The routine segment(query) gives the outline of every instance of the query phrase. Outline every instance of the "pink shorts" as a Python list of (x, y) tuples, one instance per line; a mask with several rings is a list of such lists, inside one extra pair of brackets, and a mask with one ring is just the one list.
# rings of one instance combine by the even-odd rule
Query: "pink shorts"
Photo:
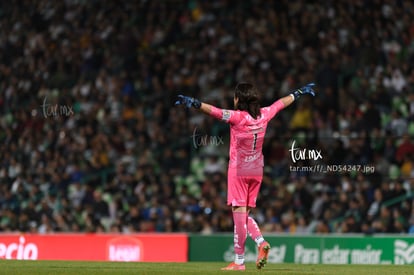
[(233, 206), (243, 206), (256, 207), (256, 202), (257, 198), (260, 188), (263, 176), (255, 175), (257, 176), (242, 176), (238, 175), (237, 170), (230, 168), (228, 171), (227, 204)]

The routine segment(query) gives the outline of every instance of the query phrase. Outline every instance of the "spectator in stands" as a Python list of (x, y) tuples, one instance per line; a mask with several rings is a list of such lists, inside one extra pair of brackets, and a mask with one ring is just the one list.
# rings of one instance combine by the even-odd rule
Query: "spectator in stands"
[(368, 221), (371, 221), (377, 218), (379, 214), (383, 201), (383, 197), (382, 192), (380, 188), (376, 188), (374, 192), (374, 201), (371, 203), (367, 212), (367, 217)]

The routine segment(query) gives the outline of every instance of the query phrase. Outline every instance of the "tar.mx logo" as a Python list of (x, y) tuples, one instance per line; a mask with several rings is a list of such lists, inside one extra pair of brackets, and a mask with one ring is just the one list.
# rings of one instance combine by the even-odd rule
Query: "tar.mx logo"
[(295, 147), (295, 139), (292, 143), (291, 149), (289, 149), (290, 155), (291, 155), (291, 159), (293, 163), (296, 163), (296, 161), (305, 160), (315, 160), (321, 159), (323, 158), (321, 152), (321, 150), (312, 149), (308, 149), (304, 148), (304, 149)]
[(205, 134), (206, 135), (198, 134), (197, 131), (197, 127), (195, 127), (193, 133), (193, 135), (191, 136), (193, 143), (194, 148), (197, 149), (198, 147), (207, 146), (217, 146), (222, 145), (224, 144), (223, 137), (219, 136), (212, 136)]
[(405, 264), (413, 264), (414, 262), (414, 244), (408, 245), (410, 244), (405, 241), (401, 240), (395, 240), (394, 245), (394, 264), (402, 265)]
[(45, 97), (41, 106), (44, 118), (52, 117), (56, 118), (59, 117), (67, 117), (73, 115), (74, 113), (73, 107), (68, 105), (60, 105), (56, 103), (55, 104), (51, 104), (47, 102), (47, 97)]

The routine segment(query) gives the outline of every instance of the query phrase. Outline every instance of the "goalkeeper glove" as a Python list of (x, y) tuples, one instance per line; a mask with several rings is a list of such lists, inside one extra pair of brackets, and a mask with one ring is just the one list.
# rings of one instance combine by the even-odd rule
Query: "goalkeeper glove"
[(191, 97), (180, 95), (178, 95), (178, 99), (175, 103), (175, 105), (184, 105), (188, 108), (195, 107), (193, 108), (199, 109), (201, 106), (201, 102), (197, 99)]
[(311, 88), (316, 85), (313, 83), (309, 83), (304, 86), (294, 91), (293, 91), (292, 95), (293, 95), (295, 100), (301, 96), (301, 95), (308, 94), (312, 94), (310, 95), (315, 96), (315, 93), (313, 89)]

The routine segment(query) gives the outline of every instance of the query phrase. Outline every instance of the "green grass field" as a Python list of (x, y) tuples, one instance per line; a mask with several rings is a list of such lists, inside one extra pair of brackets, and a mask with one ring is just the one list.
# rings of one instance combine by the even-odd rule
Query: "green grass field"
[[(88, 262), (66, 261), (28, 261), (6, 260), (0, 260), (0, 274), (9, 274), (18, 275), (22, 274), (35, 275), (43, 275), (70, 274), (77, 275), (86, 274), (90, 275), (97, 274), (150, 274), (214, 274), (233, 273), (237, 271), (221, 271), (220, 268), (226, 265), (223, 263), (198, 262), (182, 263), (131, 263), (109, 262)], [(242, 274), (257, 274), (261, 273), (282, 275), (283, 274), (308, 274), (326, 274), (335, 275), (348, 274), (352, 275), (387, 274), (414, 274), (414, 267), (409, 265), (404, 266), (384, 265), (312, 265), (286, 264), (267, 264), (264, 269), (257, 271), (253, 263), (248, 263), (246, 267), (248, 269)]]

